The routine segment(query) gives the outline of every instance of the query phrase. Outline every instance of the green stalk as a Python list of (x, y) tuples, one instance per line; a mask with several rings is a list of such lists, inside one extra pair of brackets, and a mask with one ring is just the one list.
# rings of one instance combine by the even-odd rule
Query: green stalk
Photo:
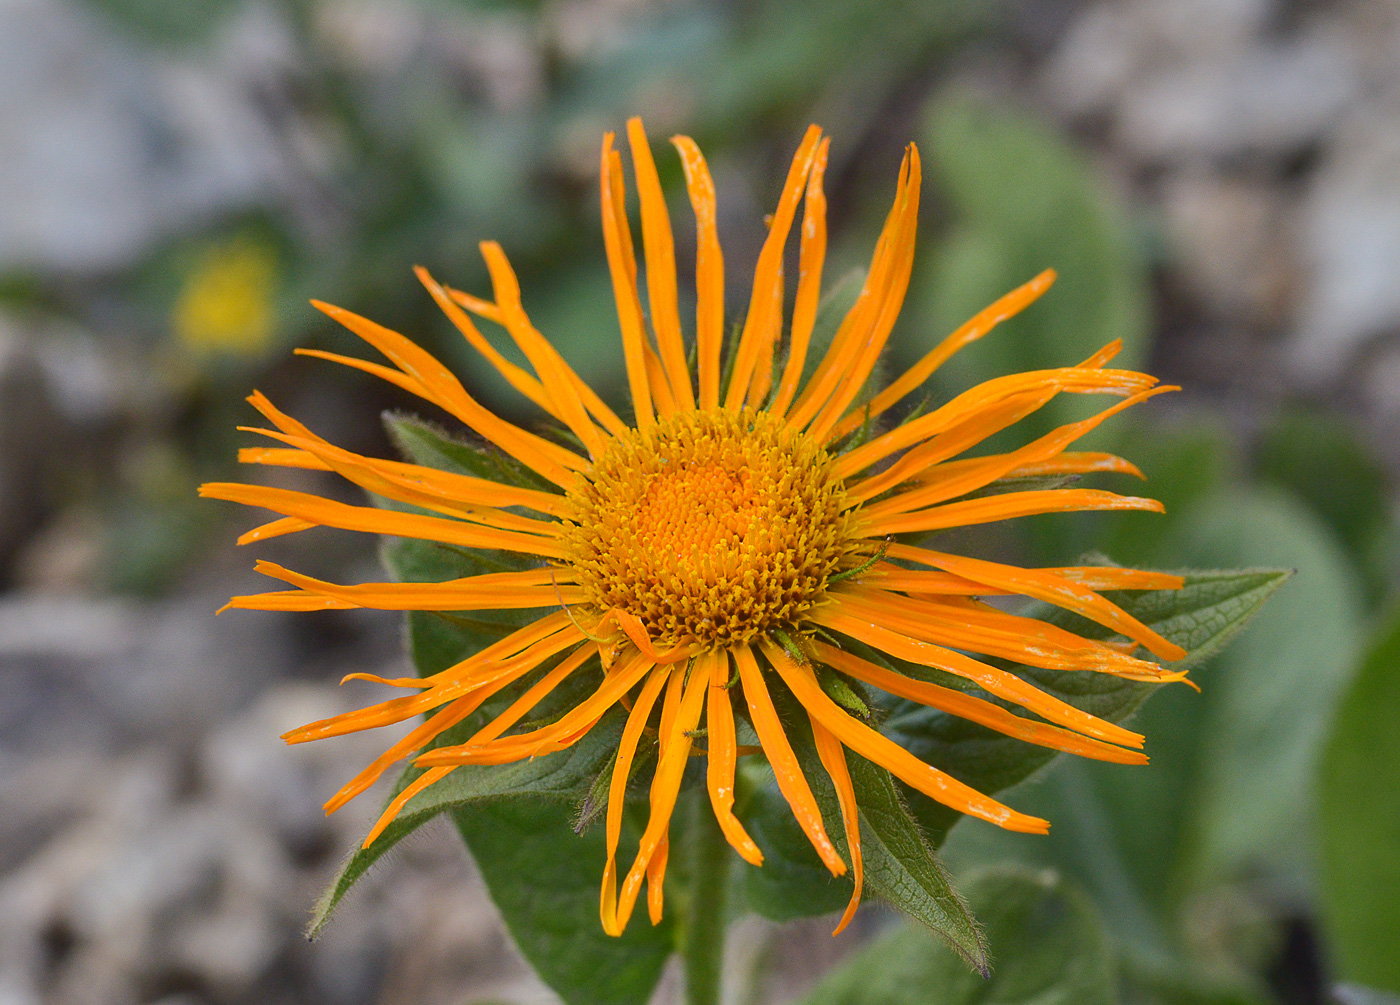
[(690, 896), (680, 935), (680, 949), (684, 964), (687, 1005), (718, 1005), (720, 999), (725, 935), (724, 900), (729, 862), (728, 847), (709, 803), (706, 790), (699, 786), (694, 792), (687, 837)]

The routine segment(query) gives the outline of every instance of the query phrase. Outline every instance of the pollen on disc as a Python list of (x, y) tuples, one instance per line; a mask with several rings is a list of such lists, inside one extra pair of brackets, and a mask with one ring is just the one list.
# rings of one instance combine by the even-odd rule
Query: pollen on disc
[(563, 538), (579, 583), (600, 612), (616, 607), (638, 616), (656, 644), (665, 646), (687, 638), (718, 647), (744, 642), (765, 631), (792, 622), (819, 600), (830, 576), (857, 547), (850, 533), (841, 484), (830, 477), (831, 457), (805, 435), (785, 432), (781, 422), (761, 412), (711, 410), (675, 414), (648, 430), (619, 438), (598, 458), (588, 478), (570, 494), (578, 509)]

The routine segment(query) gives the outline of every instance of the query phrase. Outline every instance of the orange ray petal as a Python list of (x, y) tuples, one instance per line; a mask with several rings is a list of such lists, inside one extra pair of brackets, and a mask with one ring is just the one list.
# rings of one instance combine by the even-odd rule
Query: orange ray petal
[[(246, 399), (285, 434), (276, 438), (306, 444), (293, 450), (281, 448), (253, 448), (240, 451), (240, 461), (246, 456), (257, 463), (280, 464), (280, 456), (304, 455), (311, 460), (300, 461), (285, 466), (337, 470), (324, 458), (331, 456), (366, 469), (376, 477), (386, 479), (401, 488), (454, 503), (497, 508), (521, 506), (554, 516), (570, 516), (574, 508), (564, 496), (414, 464), (362, 456), (335, 446), (316, 434), (307, 427), (274, 407), (264, 395), (256, 391)], [(266, 430), (252, 430), (262, 435), (272, 435)]]
[(1123, 473), (1142, 479), (1146, 477), (1138, 467), (1122, 457), (1103, 452), (1067, 452), (1057, 457), (1034, 463), (1024, 464), (1009, 472), (1007, 477), (1029, 477), (1097, 473)]
[(674, 243), (668, 212), (653, 157), (640, 118), (634, 117), (626, 123), (640, 203), (650, 317), (656, 336), (659, 353), (675, 400), (681, 409), (693, 409), (695, 404), (682, 336), (679, 316)]
[(696, 269), (696, 329), (699, 406), (705, 409), (717, 407), (719, 402), (720, 362), (724, 323), (724, 277), (722, 253), (717, 233), (715, 188), (705, 159), (692, 138), (676, 135), (670, 140), (679, 153), (696, 222), (697, 240)]
[(1094, 671), (1153, 682), (1177, 676), (1153, 662), (1138, 659), (1114, 647), (1090, 640), (1049, 623), (1008, 613), (962, 598), (911, 598), (875, 589), (843, 583), (837, 595), (852, 613), (879, 619), (886, 627), (922, 641), (1051, 669)]
[(566, 487), (574, 483), (570, 472), (584, 469), (588, 465), (585, 460), (567, 449), (504, 421), (476, 402), (465, 390), (461, 384), (440, 362), (407, 338), (356, 314), (314, 299), (313, 305), (372, 345), (423, 387), (429, 399), (527, 466), (549, 480)]
[[(886, 563), (878, 563), (852, 582), (913, 594), (935, 594), (981, 596), (1013, 594), (1017, 591), (1006, 590), (941, 571), (909, 570)], [(1110, 567), (1088, 566), (1084, 567), (1054, 567), (1032, 570), (1049, 574), (1093, 590), (1163, 590), (1180, 589), (1185, 583), (1180, 575)], [(910, 559), (909, 546), (890, 544), (886, 552), (893, 557)]]
[(890, 655), (921, 665), (937, 668), (968, 679), (992, 695), (1018, 704), (1051, 722), (1106, 741), (1141, 748), (1144, 739), (1141, 735), (1100, 719), (1042, 691), (1013, 674), (998, 669), (945, 647), (915, 640), (877, 624), (864, 617), (846, 613), (842, 605), (838, 603), (814, 610), (808, 617), (818, 624), (854, 638)]
[[(614, 436), (624, 435), (629, 429), (590, 386), (565, 363), (564, 367), (566, 374), (582, 399), (588, 411), (598, 423)], [(505, 316), (502, 310), (495, 304), (449, 286), (443, 286), (444, 291), (450, 299), (470, 312), (505, 327)], [(540, 396), (547, 399), (542, 385), (532, 376), (519, 367), (515, 367), (518, 372), (537, 389)], [(515, 366), (506, 361), (507, 366)]]
[[(756, 265), (751, 300), (739, 340), (735, 366), (724, 404), (727, 409), (737, 410), (743, 402), (759, 357), (762, 337), (772, 328), (773, 290), (782, 266), (784, 248), (821, 135), (821, 130), (814, 125), (809, 127), (794, 157), (767, 236)], [(781, 302), (777, 311), (781, 315)]]
[(606, 251), (619, 318), (628, 380), (639, 430), (647, 430), (654, 422), (651, 391), (645, 366), (644, 350), (646, 335), (636, 284), (636, 266), (623, 204), (620, 160), (613, 148), (614, 134), (608, 131), (604, 136), (601, 158), (601, 209)]
[(890, 455), (948, 429), (958, 422), (996, 405), (1017, 394), (1050, 391), (1060, 393), (1111, 394), (1125, 397), (1157, 384), (1157, 378), (1132, 371), (1077, 367), (1025, 372), (992, 379), (966, 391), (935, 411), (903, 424), (839, 458), (832, 473), (838, 477), (849, 477)]
[(1169, 641), (1115, 604), (1083, 585), (1045, 570), (1032, 570), (910, 546), (891, 546), (891, 557), (902, 558), (1001, 588), (1011, 593), (1032, 597), (1072, 611), (1139, 642), (1156, 655), (1167, 660), (1179, 660), (1186, 655), (1185, 650)]
[(828, 400), (842, 377), (842, 367), (850, 365), (863, 336), (878, 314), (881, 292), (885, 288), (891, 260), (891, 246), (901, 221), (909, 175), (910, 158), (907, 150), (901, 162), (894, 200), (876, 244), (865, 280), (855, 303), (843, 319), (827, 350), (796, 402), (794, 413), (789, 419), (789, 428), (804, 429)]
[(647, 885), (647, 900), (649, 919), (653, 926), (660, 924), (663, 916), (664, 898), (664, 879), (669, 853), (669, 833), (668, 829), (662, 833), (658, 846), (647, 865), (646, 871)]
[(871, 519), (861, 523), (861, 532), (872, 537), (966, 526), (1052, 512), (1126, 510), (1165, 512), (1160, 501), (1141, 497), (1125, 496), (1101, 490), (1061, 489), (1009, 493), (936, 506), (910, 513)]
[(676, 401), (670, 389), (670, 383), (661, 360), (648, 341), (643, 346), (645, 368), (657, 414), (663, 417), (673, 414), (677, 411)]
[(825, 643), (816, 642), (813, 648), (818, 660), (855, 678), (895, 696), (919, 703), (979, 724), (1011, 737), (1042, 746), (1104, 761), (1132, 764), (1146, 764), (1148, 759), (1142, 753), (1099, 741), (1075, 732), (1013, 714), (1002, 707), (959, 691), (904, 676)]
[(500, 549), (552, 558), (565, 558), (562, 549), (550, 539), (425, 515), (354, 506), (291, 490), (233, 483), (207, 483), (199, 487), (199, 496), (255, 506), (328, 527), (427, 540), (475, 548)]
[[(656, 770), (651, 789), (650, 816), (640, 840), (637, 855), (631, 868), (622, 883), (618, 900), (617, 923), (619, 929), (625, 929), (639, 893), (647, 868), (665, 837), (674, 808), (693, 741), (689, 734), (698, 724), (708, 683), (706, 676), (696, 673), (685, 686), (684, 694), (670, 730), (661, 734), (661, 746)], [(672, 677), (684, 675), (684, 669), (677, 667), (671, 671)]]
[(766, 327), (755, 336), (758, 347), (756, 363), (753, 368), (748, 391), (745, 397), (745, 404), (752, 409), (762, 408), (772, 385), (775, 349), (781, 336), (785, 290), (785, 273), (781, 265), (770, 290), (770, 303), (764, 312)]
[(804, 367), (820, 301), (821, 286), (827, 242), (826, 201), (823, 189), (823, 181), (828, 159), (829, 139), (824, 138), (817, 149), (808, 179), (799, 249), (799, 278), (792, 319), (788, 357), (775, 399), (769, 410), (779, 417), (784, 416), (795, 395)]
[[(465, 692), (466, 687), (458, 687), (453, 694), (444, 694), (440, 685), (458, 682), (488, 666), (507, 666), (527, 653), (532, 653), (533, 646), (570, 631), (581, 641), (582, 636), (572, 624), (566, 612), (556, 612), (527, 625), (454, 665), (423, 679), (423, 685), (439, 690), (440, 705)], [(341, 714), (315, 722), (283, 734), (281, 738), (288, 743), (300, 743), (400, 721), (421, 711), (401, 697), (372, 707)], [(399, 715), (406, 706), (409, 710)]]
[(921, 161), (916, 146), (910, 143), (907, 154), (909, 166), (898, 223), (892, 236), (885, 280), (878, 312), (872, 312), (871, 325), (861, 344), (851, 343), (859, 349), (853, 360), (853, 366), (840, 368), (840, 380), (808, 431), (821, 442), (828, 442), (832, 428), (859, 394), (879, 358), (902, 308), (913, 266), (921, 183)]
[(299, 612), (355, 609), (359, 605), (331, 597), (314, 595), (301, 590), (267, 592), (260, 594), (234, 596), (224, 605), (216, 611), (216, 615), (230, 609), (287, 612)]
[(256, 571), (294, 585), (311, 594), (343, 601), (356, 607), (387, 610), (454, 611), (551, 607), (582, 602), (586, 597), (580, 587), (557, 583), (557, 570), (546, 569), (490, 574), (439, 583), (388, 582), (350, 586), (330, 583), (299, 574), (268, 561), (258, 561)]
[(728, 686), (729, 664), (727, 656), (720, 651), (699, 657), (695, 672), (708, 672), (710, 681), (707, 711), (708, 747), (707, 783), (712, 807), (722, 832), (738, 854), (753, 865), (762, 866), (762, 853), (733, 812), (737, 751), (735, 725)]
[(670, 675), (666, 668), (656, 668), (646, 682), (635, 701), (625, 724), (611, 778), (605, 824), (607, 849), (600, 901), (600, 912), (602, 925), (606, 933), (613, 936), (621, 936), (621, 929), (617, 921), (616, 854), (620, 838), (626, 788), (637, 745), (645, 727), (658, 694)]
[(838, 439), (854, 431), (864, 421), (867, 414), (872, 418), (879, 415), (921, 385), (945, 362), (962, 348), (981, 338), (999, 324), (1019, 313), (1036, 300), (1053, 284), (1057, 276), (1053, 269), (1046, 269), (1036, 277), (984, 309), (949, 335), (917, 363), (873, 398), (867, 409), (846, 417), (832, 429), (831, 438)]
[(596, 647), (582, 646), (533, 685), (504, 711), (474, 735), (468, 742), (477, 744), (496, 739), (515, 724), (526, 714), (531, 711), (561, 683), (570, 674), (597, 654)]
[(979, 792), (925, 763), (877, 731), (859, 722), (828, 697), (817, 682), (811, 667), (794, 663), (780, 647), (765, 643), (763, 650), (772, 665), (810, 715), (832, 732), (841, 743), (888, 770), (907, 784), (942, 804), (1010, 830), (1032, 833), (1047, 833), (1048, 821), (1022, 814)]
[(518, 736), (505, 737), (483, 744), (466, 744), (450, 747), (440, 747), (421, 755), (416, 762), (421, 765), (472, 763), (506, 763), (563, 749), (588, 731), (610, 707), (621, 699), (655, 664), (638, 653), (632, 652), (624, 656), (606, 675), (602, 683), (594, 693), (554, 723)]
[(1130, 396), (1086, 419), (1061, 426), (1012, 452), (980, 458), (973, 462), (933, 469), (921, 477), (921, 485), (866, 507), (866, 516), (906, 512), (972, 492), (1008, 475), (1023, 465), (1051, 460), (1072, 443), (1095, 429), (1109, 418), (1128, 408), (1161, 394), (1179, 389), (1171, 386), (1159, 386)]
[[(581, 381), (556, 350), (532, 325), (523, 308), (518, 280), (499, 243), (487, 241), (480, 244), (480, 249), (488, 267), (497, 304), (501, 312), (503, 325), (534, 368), (561, 419), (595, 457), (605, 447), (605, 439), (591, 420), (577, 386)], [(441, 301), (456, 308), (443, 292)]]
[(951, 458), (979, 444), (990, 436), (1038, 410), (1055, 396), (1055, 389), (1042, 390), (1015, 395), (954, 422), (950, 427), (909, 450), (883, 470), (849, 484), (847, 491), (848, 504), (852, 505), (867, 501), (909, 480), (936, 473)]
[(398, 370), (360, 359), (317, 349), (295, 348), (292, 352), (297, 355), (321, 359), (341, 364), (378, 377), (426, 400), (433, 401), (431, 393), (416, 379)]
[(859, 815), (854, 789), (847, 765), (844, 749), (838, 739), (814, 715), (808, 714), (818, 755), (831, 780), (836, 791), (852, 865), (853, 893), (843, 914), (832, 933), (833, 937), (840, 934), (853, 918), (860, 903), (863, 889), (863, 858), (860, 845), (859, 828)]
[[(461, 309), (445, 288), (438, 284), (423, 266), (414, 266), (415, 274), (453, 324), (474, 348), (519, 392), (556, 419), (562, 418), (542, 383), (535, 377), (500, 353), (481, 333)], [(503, 313), (490, 304), (494, 316), (504, 325)]]
[(318, 525), (309, 521), (296, 518), (287, 517), (274, 520), (257, 527), (240, 535), (236, 542), (240, 546), (310, 529)]
[[(494, 483), (484, 482), (483, 492), (433, 473), (432, 469), (386, 462), (351, 453), (310, 434), (303, 436), (254, 427), (239, 426), (240, 431), (251, 432), (297, 446), (325, 461), (340, 476), (373, 494), (469, 522), (530, 535), (557, 537), (560, 529), (558, 524), (505, 511), (493, 505), (481, 506), (462, 499), (465, 494), (506, 498), (519, 494), (492, 489)], [(559, 496), (546, 504), (557, 510), (570, 504)], [(258, 402), (256, 394), (250, 400), (271, 415), (271, 404)], [(466, 488), (464, 493), (453, 488)]]
[(261, 447), (257, 448), (240, 448), (237, 457), (239, 463), (254, 464), (310, 470), (331, 471), (331, 467), (311, 453), (301, 449)]
[[(564, 629), (509, 658), (484, 665), (478, 662), (476, 667), (480, 672), (470, 678), (435, 682), (419, 694), (392, 699), (367, 708), (338, 715), (284, 734), (283, 739), (290, 744), (338, 736), (400, 722), (466, 696), (473, 701), (482, 700), (535, 669), (546, 660), (585, 640), (576, 630)], [(467, 671), (454, 667), (453, 672), (463, 676)]]
[(367, 849), (399, 814), (407, 803), (420, 792), (435, 784), (452, 771), (455, 767), (438, 767), (426, 771), (412, 782), (401, 792), (392, 799), (362, 842), (361, 849)]
[(745, 645), (730, 651), (738, 668), (751, 719), (763, 749), (773, 769), (780, 791), (792, 809), (795, 817), (824, 864), (833, 875), (844, 875), (848, 868), (827, 835), (819, 808), (789, 742), (767, 689), (752, 650)]

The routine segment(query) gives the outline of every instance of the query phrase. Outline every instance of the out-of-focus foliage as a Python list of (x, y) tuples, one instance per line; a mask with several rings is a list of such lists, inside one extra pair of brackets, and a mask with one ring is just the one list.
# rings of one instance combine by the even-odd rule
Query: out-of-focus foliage
[[(924, 350), (924, 341), (938, 338), (999, 297), (1051, 266), (1060, 275), (1051, 293), (1018, 317), (948, 361), (935, 383), (941, 397), (1007, 372), (1075, 364), (1117, 339), (1124, 345), (1114, 364), (1129, 369), (1141, 367), (1149, 351), (1145, 278), (1119, 208), (1106, 198), (1080, 156), (1067, 141), (1033, 119), (977, 99), (954, 95), (934, 99), (924, 120), (921, 141), (930, 162), (932, 178), (952, 220), (923, 254), (914, 287), (919, 297), (902, 324), (911, 336), (896, 344), (908, 363)], [(1055, 402), (1018, 428), (1017, 436), (1044, 431), (1069, 418), (1074, 402)]]
[(986, 938), (999, 949), (990, 980), (968, 970), (962, 961), (913, 926), (880, 937), (824, 980), (806, 1000), (807, 1005), (901, 1005), (916, 1002), (926, 1005), (972, 1005), (976, 1003), (1035, 1002), (1044, 1005), (1110, 1005), (1117, 1000), (1114, 962), (1107, 933), (1091, 901), (1073, 884), (1048, 872), (1037, 873), (1004, 867), (971, 876), (964, 887), (971, 907), (986, 926)]
[(1333, 723), (1322, 766), (1318, 791), (1322, 901), (1326, 929), (1334, 947), (1339, 977), (1392, 994), (1400, 994), (1400, 914), (1395, 903), (1400, 885), (1400, 747), (1400, 731), (1394, 727), (1400, 715), (1400, 689), (1397, 685), (1397, 669), (1400, 665), (1400, 620), (1393, 616), (1385, 622), (1376, 645), (1367, 653)]

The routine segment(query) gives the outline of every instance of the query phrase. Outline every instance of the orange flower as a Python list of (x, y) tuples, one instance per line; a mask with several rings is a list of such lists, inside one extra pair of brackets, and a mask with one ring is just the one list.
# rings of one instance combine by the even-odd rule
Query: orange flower
[[(1180, 577), (1116, 568), (1025, 569), (904, 544), (903, 536), (1053, 511), (1162, 508), (1153, 500), (1073, 487), (974, 494), (1004, 477), (1139, 471), (1122, 457), (1067, 449), (1112, 414), (1168, 389), (1146, 374), (1109, 368), (1116, 342), (1079, 365), (999, 377), (871, 438), (862, 433), (954, 353), (1039, 297), (1055, 279), (1048, 270), (978, 314), (885, 389), (861, 398), (900, 309), (910, 279), (920, 187), (919, 152), (907, 148), (894, 202), (858, 298), (804, 384), (827, 246), (822, 183), (829, 142), (812, 126), (797, 151), (758, 260), (745, 320), (727, 360), (721, 360), (725, 310), (714, 188), (704, 159), (690, 138), (675, 137), (697, 223), (695, 373), (687, 362), (669, 217), (645, 134), (635, 118), (627, 126), (640, 202), (648, 311), (644, 314), (624, 195), (622, 158), (606, 134), (601, 155), (601, 210), (635, 419), (629, 425), (604, 404), (528, 320), (514, 273), (497, 243), (481, 245), (494, 287), (491, 301), (441, 286), (420, 268), (419, 278), (456, 327), (511, 384), (572, 434), (577, 451), (506, 422), (477, 403), (443, 365), (405, 337), (340, 308), (315, 304), (382, 353), (391, 366), (309, 351), (374, 374), (442, 408), (549, 485), (535, 489), (358, 455), (334, 446), (254, 393), (250, 400), (275, 428), (257, 430), (281, 445), (242, 451), (241, 461), (331, 471), (412, 511), (353, 506), (286, 489), (238, 484), (206, 484), (201, 494), (273, 510), (280, 518), (241, 536), (240, 544), (321, 525), (535, 557), (539, 567), (437, 583), (330, 584), (263, 562), (257, 568), (294, 589), (232, 599), (230, 607), (289, 611), (355, 608), (432, 611), (541, 609), (541, 618), (432, 677), (380, 681), (415, 693), (303, 727), (285, 738), (296, 743), (395, 723), (437, 709), (326, 803), (332, 812), (508, 687), (533, 682), (468, 740), (419, 753), (423, 773), (392, 801), (364, 843), (371, 843), (412, 797), (464, 764), (503, 764), (569, 747), (616, 704), (628, 709), (609, 789), (601, 921), (612, 935), (625, 928), (645, 881), (652, 920), (659, 918), (670, 821), (687, 763), (703, 736), (709, 797), (723, 834), (741, 857), (758, 866), (764, 856), (735, 814), (736, 711), (747, 718), (801, 827), (832, 874), (853, 873), (855, 891), (838, 930), (851, 918), (861, 895), (862, 859), (848, 748), (941, 803), (1015, 831), (1045, 832), (1048, 822), (1019, 813), (916, 758), (827, 695), (831, 673), (1031, 742), (1101, 760), (1143, 764), (1142, 736), (1071, 706), (967, 652), (1043, 667), (1092, 671), (1151, 682), (1182, 678), (1135, 652), (1138, 647), (1169, 661), (1185, 653), (1102, 596), (1098, 590), (1180, 588)], [(786, 689), (807, 713), (820, 759), (837, 794), (851, 861), (840, 856), (774, 706), (773, 688)], [(1063, 426), (1012, 452), (967, 458), (965, 452), (1063, 393), (1112, 395), (1121, 400), (1090, 418)], [(615, 862), (625, 790), (640, 738), (649, 725), (660, 735), (647, 825), (619, 891)], [(1130, 644), (1103, 644), (981, 602), (988, 595), (1022, 595), (1062, 607), (1123, 634)], [(987, 693), (1038, 715), (1034, 720), (972, 695), (913, 678), (856, 655), (846, 641), (967, 679)], [(600, 681), (591, 695), (552, 723), (515, 728), (568, 675), (592, 671)], [(799, 273), (785, 347), (783, 252), (800, 207)], [(478, 332), (471, 314), (501, 325), (530, 362), (530, 371), (509, 362)]]

